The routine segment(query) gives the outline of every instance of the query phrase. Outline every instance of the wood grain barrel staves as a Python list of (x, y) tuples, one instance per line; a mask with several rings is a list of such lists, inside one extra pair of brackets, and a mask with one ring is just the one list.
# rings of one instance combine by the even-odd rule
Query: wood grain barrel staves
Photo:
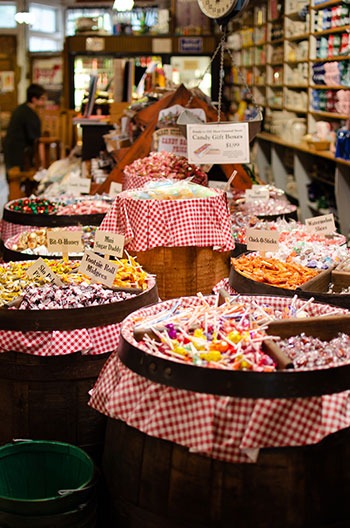
[(62, 441), (76, 445), (84, 449), (98, 462), (102, 452), (106, 420), (104, 416), (88, 406), (89, 393), (110, 353), (95, 355), (83, 355), (79, 352), (67, 355), (46, 357), (17, 352), (5, 352), (0, 354), (0, 412), (2, 424), (0, 431), (0, 442), (5, 444), (16, 438), (21, 438)]
[(119, 421), (108, 418), (103, 463), (103, 471), (109, 493), (111, 507), (109, 528), (302, 528), (344, 528), (350, 526), (350, 473), (348, 469), (350, 457), (350, 429), (346, 429), (329, 436), (318, 444), (309, 446), (261, 449), (257, 463), (227, 463), (192, 453), (186, 448), (167, 441), (149, 436)]

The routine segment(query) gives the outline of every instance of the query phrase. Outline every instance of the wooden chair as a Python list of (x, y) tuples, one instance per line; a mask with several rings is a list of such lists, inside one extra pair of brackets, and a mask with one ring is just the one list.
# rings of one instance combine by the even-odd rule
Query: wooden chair
[(33, 180), (36, 170), (34, 169), (26, 171), (21, 171), (19, 167), (16, 166), (9, 169), (7, 174), (8, 176), (9, 198), (8, 196), (9, 201), (28, 196), (30, 196), (37, 186), (37, 182)]
[(62, 145), (63, 127), (62, 125), (61, 110), (44, 109), (39, 112), (42, 126), (42, 136), (37, 140), (36, 147), (36, 162), (37, 168), (41, 167), (48, 168), (52, 162), (65, 157)]

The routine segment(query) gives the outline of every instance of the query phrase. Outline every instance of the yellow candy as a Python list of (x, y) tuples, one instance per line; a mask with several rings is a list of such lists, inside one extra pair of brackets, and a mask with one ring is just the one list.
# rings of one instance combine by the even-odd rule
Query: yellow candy
[(236, 344), (242, 340), (242, 335), (236, 330), (234, 330), (230, 332), (227, 337), (229, 341), (230, 341)]
[(212, 350), (210, 351), (205, 353), (201, 353), (200, 356), (200, 358), (209, 362), (214, 361), (212, 362), (220, 361), (222, 357), (220, 351), (216, 350)]

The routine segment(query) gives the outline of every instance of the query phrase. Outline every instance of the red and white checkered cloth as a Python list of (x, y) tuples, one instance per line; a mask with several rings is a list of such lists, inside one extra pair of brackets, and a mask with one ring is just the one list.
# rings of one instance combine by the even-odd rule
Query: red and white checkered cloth
[(143, 251), (157, 247), (178, 247), (183, 246), (212, 247), (220, 251), (228, 251), (235, 248), (226, 194), (222, 191), (217, 191), (217, 195), (209, 198), (201, 198), (177, 200), (146, 200), (131, 198), (126, 190), (117, 195), (112, 207), (100, 225), (101, 230), (125, 235), (127, 251)]
[(79, 351), (85, 354), (97, 355), (116, 350), (119, 342), (120, 332), (120, 323), (116, 324), (84, 329), (77, 329), (69, 331), (52, 331), (30, 332), (10, 331), (0, 330), (0, 353), (10, 351), (21, 352), (41, 356), (52, 356), (72, 354)]
[[(143, 187), (147, 183), (152, 181), (152, 182), (156, 181), (156, 178), (149, 176), (141, 176), (137, 174), (128, 174), (124, 168), (123, 186), (123, 190), (133, 189)], [(208, 184), (208, 177), (198, 178), (200, 177), (193, 177), (192, 182), (198, 184), (205, 186), (209, 185)], [(176, 175), (172, 178), (176, 179)], [(178, 179), (183, 179), (182, 177)]]
[(4, 243), (8, 238), (9, 238), (25, 231), (30, 231), (38, 229), (38, 227), (36, 226), (29, 226), (11, 223), (4, 220), (2, 220), (1, 225), (1, 238)]
[[(296, 446), (317, 443), (329, 434), (350, 426), (350, 390), (338, 394), (307, 398), (281, 399), (252, 399), (210, 395), (181, 390), (154, 383), (136, 374), (124, 366), (119, 359), (118, 353), (114, 352), (105, 364), (91, 393), (90, 405), (100, 412), (112, 418), (119, 419), (147, 434), (174, 442), (187, 447), (192, 451), (207, 455), (213, 458), (235, 463), (256, 461), (260, 448), (269, 447)], [(168, 301), (149, 308), (138, 310), (136, 315), (150, 315), (161, 309), (166, 309), (173, 301)], [(273, 302), (276, 307), (283, 308), (290, 299), (261, 297), (255, 298), (256, 302)], [(122, 334), (130, 340), (131, 334), (133, 314), (126, 318), (122, 324)], [(329, 312), (334, 309), (326, 305), (314, 304), (309, 307), (312, 315)]]

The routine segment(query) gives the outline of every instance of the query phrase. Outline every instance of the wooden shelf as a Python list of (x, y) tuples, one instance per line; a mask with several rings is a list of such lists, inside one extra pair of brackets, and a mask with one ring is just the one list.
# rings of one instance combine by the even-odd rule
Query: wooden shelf
[(347, 26), (339, 26), (325, 30), (312, 32), (311, 35), (317, 38), (317, 37), (322, 36), (331, 35), (335, 33), (345, 33), (350, 31), (350, 25), (345, 25)]
[(317, 85), (310, 85), (310, 89), (330, 90), (342, 90), (350, 89), (350, 86), (340, 85), (319, 85), (315, 84)]
[(334, 56), (325, 58), (310, 58), (310, 62), (319, 63), (326, 62), (341, 61), (345, 61), (350, 60), (350, 55), (336, 55), (338, 56)]
[(345, 114), (338, 114), (330, 112), (318, 111), (314, 110), (310, 110), (309, 112), (311, 115), (328, 118), (339, 120), (345, 120), (349, 119), (349, 116)]
[(277, 136), (266, 132), (261, 132), (257, 134), (257, 138), (277, 144), (300, 151), (304, 152), (308, 154), (327, 159), (350, 167), (350, 161), (345, 160), (341, 158), (336, 158), (332, 152), (328, 151), (317, 151), (309, 148), (306, 142), (300, 143), (294, 143), (283, 140)]
[(338, 5), (342, 2), (338, 0), (328, 0), (330, 1), (320, 3), (320, 4), (315, 5), (311, 6), (311, 9), (315, 11), (323, 10), (323, 9)]

